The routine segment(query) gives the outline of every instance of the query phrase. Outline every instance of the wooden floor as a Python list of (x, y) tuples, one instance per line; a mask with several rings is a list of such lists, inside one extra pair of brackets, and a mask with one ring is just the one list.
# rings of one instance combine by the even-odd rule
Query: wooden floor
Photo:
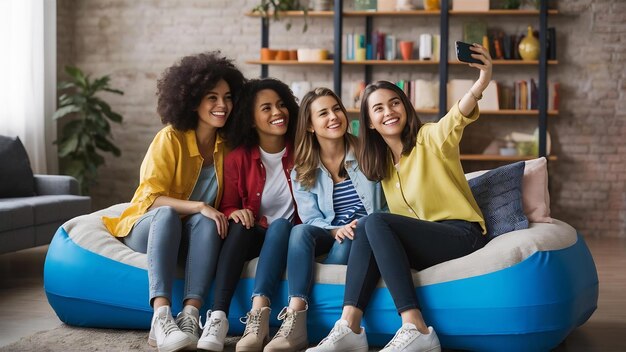
[[(555, 351), (561, 352), (626, 351), (626, 239), (604, 239), (586, 238), (587, 243), (593, 255), (599, 275), (600, 289), (598, 308), (587, 323), (575, 330)], [(35, 332), (54, 328), (61, 323), (48, 304), (43, 289), (43, 264), (47, 246), (1, 255), (0, 256), (0, 347), (7, 345)]]

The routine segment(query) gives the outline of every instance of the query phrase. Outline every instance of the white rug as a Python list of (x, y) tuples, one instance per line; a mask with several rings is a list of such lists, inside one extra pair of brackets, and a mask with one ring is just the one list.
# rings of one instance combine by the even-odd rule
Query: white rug
[[(19, 351), (21, 352), (36, 351), (40, 352), (49, 351), (59, 352), (64, 351), (139, 351), (146, 351), (155, 352), (156, 348), (149, 346), (147, 342), (148, 330), (126, 330), (104, 329), (84, 328), (74, 327), (63, 324), (58, 327), (50, 330), (38, 332), (32, 335), (25, 337), (18, 341), (10, 345), (0, 348), (0, 352), (12, 352)], [(239, 337), (228, 337), (224, 351), (235, 351), (235, 345)]]
[[(26, 337), (10, 345), (4, 347), (0, 347), (0, 352), (13, 352), (17, 351), (24, 352), (41, 352), (52, 351), (56, 352), (93, 351), (144, 351), (155, 352), (156, 348), (150, 347), (147, 342), (148, 330), (126, 330), (85, 328), (74, 327), (63, 324), (58, 327), (50, 330), (42, 331)], [(240, 337), (227, 337), (224, 352), (235, 351), (235, 346)], [(378, 351), (379, 349), (372, 348), (370, 351)]]

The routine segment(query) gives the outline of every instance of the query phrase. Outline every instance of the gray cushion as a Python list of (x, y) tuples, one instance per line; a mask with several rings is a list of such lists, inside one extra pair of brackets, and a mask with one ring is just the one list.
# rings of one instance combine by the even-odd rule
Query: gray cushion
[(494, 169), (478, 177), (472, 179), (468, 181), (473, 194), (483, 214), (486, 223), (488, 239), (491, 239), (504, 233), (528, 228), (528, 220), (523, 211), (522, 200), (522, 179), (525, 165), (524, 162), (517, 162)]
[(12, 138), (4, 136), (0, 136), (0, 198), (31, 196), (35, 195), (34, 181), (33, 174), (26, 151), (18, 137)]
[(30, 205), (20, 202), (19, 199), (0, 199), (0, 232), (8, 230), (17, 229), (25, 227), (33, 226), (34, 222), (34, 210)]
[(34, 224), (37, 225), (59, 221), (65, 221), (85, 213), (85, 211), (90, 209), (90, 197), (70, 195), (48, 195), (41, 196), (18, 198), (14, 199), (16, 202), (33, 208), (34, 220)]

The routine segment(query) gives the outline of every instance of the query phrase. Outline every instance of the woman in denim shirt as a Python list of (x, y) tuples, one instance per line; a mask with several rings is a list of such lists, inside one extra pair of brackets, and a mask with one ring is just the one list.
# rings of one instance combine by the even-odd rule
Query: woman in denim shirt
[(308, 295), (313, 283), (313, 270), (316, 256), (329, 253), (324, 264), (346, 264), (358, 219), (380, 210), (384, 202), (380, 184), (368, 180), (361, 171), (356, 160), (357, 139), (347, 132), (349, 124), (346, 111), (340, 99), (328, 88), (318, 88), (306, 94), (301, 103), (296, 133), (295, 166), (291, 178), (299, 216), (303, 223), (293, 228), (290, 237), (287, 263), (289, 306), (284, 308), (278, 317), (284, 321), (273, 340), (265, 347), (264, 351), (292, 351), (307, 348), (306, 314), (308, 306)]

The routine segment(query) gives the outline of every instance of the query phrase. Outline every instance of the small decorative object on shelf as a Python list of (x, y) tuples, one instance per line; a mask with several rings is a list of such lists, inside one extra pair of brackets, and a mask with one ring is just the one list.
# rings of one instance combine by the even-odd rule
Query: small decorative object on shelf
[(410, 0), (399, 0), (397, 1), (396, 10), (399, 11), (409, 11), (413, 9), (413, 7)]
[[(260, 0), (258, 4), (251, 10), (254, 13), (260, 13), (262, 17), (268, 18), (272, 17), (276, 21), (281, 20), (280, 14), (281, 12), (290, 11), (303, 11), (304, 19), (303, 32), (306, 32), (308, 28), (308, 23), (307, 19), (308, 9), (306, 6), (301, 6), (300, 1), (298, 0)], [(291, 21), (287, 21), (284, 25), (288, 31), (291, 27)]]
[(396, 11), (397, 4), (397, 0), (378, 0), (377, 3), (377, 11), (382, 12), (391, 12)]
[(311, 3), (314, 11), (330, 11), (332, 6), (333, 1), (331, 0), (312, 0)]
[(427, 10), (439, 10), (440, 8), (440, 1), (438, 0), (423, 0), (424, 9)]
[(519, 53), (523, 60), (537, 60), (539, 56), (539, 42), (537, 38), (533, 34), (532, 26), (528, 26), (527, 34), (525, 38), (521, 40), (518, 47)]
[(403, 60), (410, 60), (412, 59), (414, 43), (411, 41), (400, 41), (399, 44), (402, 57)]
[(466, 11), (470, 12), (477, 11), (489, 11), (489, 0), (452, 0), (452, 10), (457, 11)]
[(502, 5), (503, 8), (506, 9), (517, 9), (520, 7), (521, 1), (519, 0), (503, 0)]
[(377, 1), (375, 0), (354, 0), (354, 5), (355, 11), (376, 11), (377, 9)]

